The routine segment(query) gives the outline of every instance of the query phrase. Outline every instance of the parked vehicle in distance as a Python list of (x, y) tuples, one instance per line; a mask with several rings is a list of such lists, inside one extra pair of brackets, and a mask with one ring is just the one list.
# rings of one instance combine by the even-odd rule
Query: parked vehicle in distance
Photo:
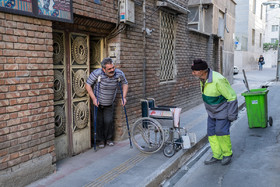
[(234, 66), (233, 74), (235, 75), (239, 73), (239, 68), (236, 66)]

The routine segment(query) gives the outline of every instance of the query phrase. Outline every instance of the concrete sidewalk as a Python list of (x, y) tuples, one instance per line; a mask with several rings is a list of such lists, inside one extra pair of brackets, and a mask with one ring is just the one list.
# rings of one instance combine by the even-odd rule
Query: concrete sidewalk
[[(118, 142), (112, 147), (107, 147), (96, 152), (92, 148), (86, 152), (70, 158), (65, 159), (57, 163), (57, 172), (45, 178), (28, 185), (29, 187), (42, 186), (58, 187), (65, 186), (69, 187), (90, 186), (157, 186), (165, 179), (175, 172), (191, 158), (198, 151), (208, 142), (206, 131), (206, 123), (207, 115), (203, 103), (181, 114), (180, 120), (181, 126), (185, 126), (188, 131), (196, 133), (198, 143), (188, 150), (179, 150), (173, 157), (169, 158), (164, 156), (162, 150), (150, 155), (141, 153), (136, 148), (130, 149), (129, 140)], [(260, 86), (268, 84), (270, 81), (275, 79), (276, 72), (276, 68), (265, 69), (262, 71), (251, 71), (246, 73), (250, 88), (251, 89), (260, 87)], [(246, 91), (243, 81), (243, 75), (241, 71), (239, 74), (234, 76), (234, 84), (232, 85), (238, 96), (239, 107), (242, 108), (244, 105), (244, 98), (240, 94)]]

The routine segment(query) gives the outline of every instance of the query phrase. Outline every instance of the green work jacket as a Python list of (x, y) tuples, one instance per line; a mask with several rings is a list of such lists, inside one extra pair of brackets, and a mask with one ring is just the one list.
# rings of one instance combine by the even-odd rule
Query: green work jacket
[(220, 119), (228, 119), (229, 121), (233, 121), (237, 119), (238, 113), (238, 106), (237, 97), (235, 92), (232, 88), (227, 79), (219, 73), (211, 70), (210, 68), (208, 71), (208, 77), (204, 84), (201, 80), (200, 82), (201, 86), (202, 97), (208, 114), (211, 118)]

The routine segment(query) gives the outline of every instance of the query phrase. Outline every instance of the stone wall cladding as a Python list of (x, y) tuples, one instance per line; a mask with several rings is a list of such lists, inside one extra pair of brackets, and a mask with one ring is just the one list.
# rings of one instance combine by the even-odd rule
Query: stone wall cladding
[(54, 113), (53, 100), (54, 96), (53, 91), (53, 62), (52, 57), (53, 53), (52, 28), (52, 22), (23, 16), (4, 13), (0, 13), (0, 102), (0, 171), (6, 173), (13, 171), (20, 168), (22, 163), (47, 155), (51, 155), (52, 161), (49, 165), (55, 162), (54, 143)]

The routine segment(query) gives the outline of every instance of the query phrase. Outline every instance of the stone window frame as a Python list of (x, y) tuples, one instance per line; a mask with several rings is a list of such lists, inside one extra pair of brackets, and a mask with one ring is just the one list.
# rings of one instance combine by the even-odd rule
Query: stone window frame
[(279, 25), (272, 25), (271, 28), (271, 32), (278, 32), (278, 29)]
[[(194, 30), (199, 30), (200, 24), (199, 25), (200, 21), (200, 14), (199, 7), (198, 5), (196, 6), (191, 6), (187, 9), (191, 12), (188, 15), (188, 22), (189, 28), (196, 29)], [(196, 15), (193, 15), (194, 14)]]

